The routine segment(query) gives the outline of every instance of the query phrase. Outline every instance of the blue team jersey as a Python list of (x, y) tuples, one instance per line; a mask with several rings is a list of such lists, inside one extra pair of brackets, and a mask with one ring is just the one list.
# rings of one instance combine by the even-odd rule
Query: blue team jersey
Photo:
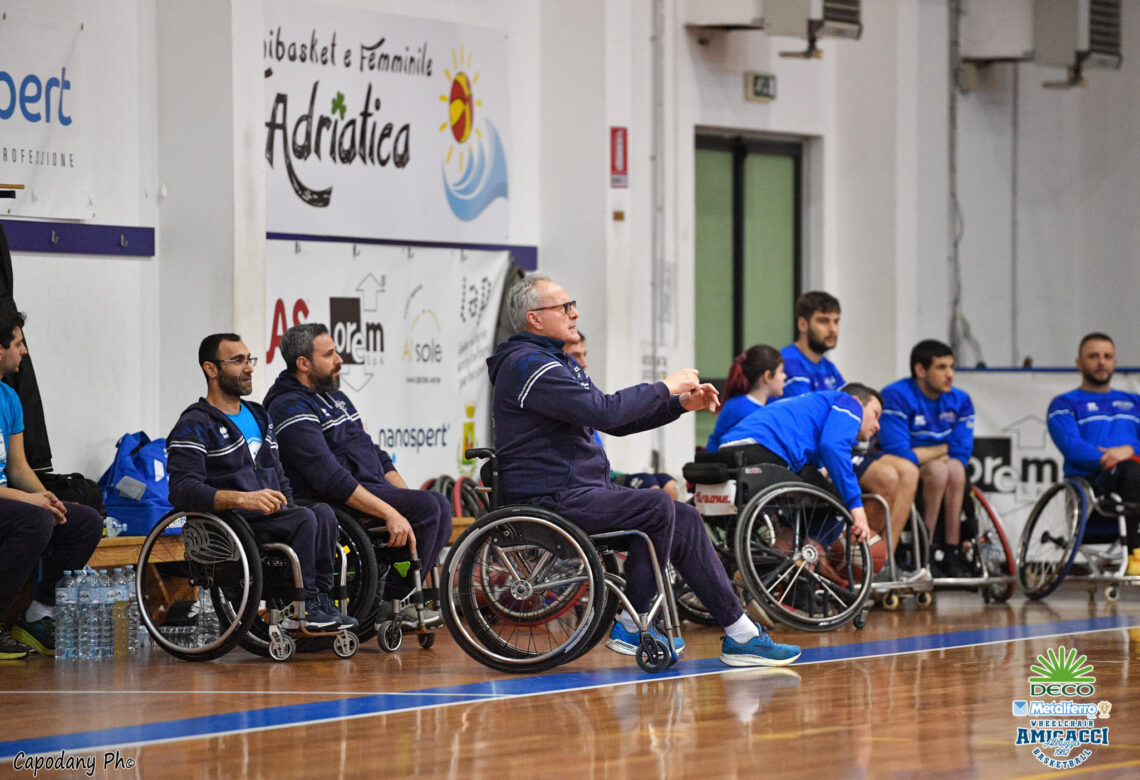
[(825, 357), (821, 357), (820, 363), (816, 363), (803, 354), (794, 342), (779, 351), (783, 359), (786, 376), (783, 398), (787, 398), (821, 390), (838, 390), (844, 383), (843, 378), (833, 363)]
[(764, 404), (747, 394), (735, 396), (726, 401), (718, 414), (714, 430), (709, 436), (706, 448), (707, 452), (716, 452), (719, 448), (724, 435), (745, 417), (756, 411), (764, 408)]
[(240, 411), (237, 415), (226, 415), (237, 427), (245, 439), (252, 458), (256, 461), (257, 454), (263, 444), (263, 435), (255, 417), (243, 402)]
[(1140, 455), (1140, 396), (1114, 389), (1106, 393), (1094, 393), (1076, 389), (1053, 398), (1048, 410), (1048, 428), (1053, 441), (1064, 456), (1064, 475), (1069, 476), (1088, 476), (1100, 471), (1101, 448), (1129, 445)]
[(912, 448), (948, 444), (948, 456), (967, 465), (973, 449), (975, 411), (969, 395), (956, 387), (932, 400), (921, 391), (913, 378), (899, 380), (883, 389), (884, 406), (879, 437), (884, 450), (888, 453), (906, 458), (918, 466), (918, 459)]
[(826, 467), (848, 509), (862, 506), (861, 492), (852, 467), (851, 452), (862, 423), (863, 407), (855, 397), (839, 391), (820, 391), (766, 406), (742, 420), (722, 437), (722, 448), (734, 443), (757, 443), (777, 454), (787, 462), (792, 470), (798, 471), (809, 463), (818, 467)]
[(22, 433), (24, 429), (24, 421), (21, 402), (16, 391), (6, 384), (0, 382), (0, 486), (8, 486), (6, 471), (9, 442), (11, 436)]

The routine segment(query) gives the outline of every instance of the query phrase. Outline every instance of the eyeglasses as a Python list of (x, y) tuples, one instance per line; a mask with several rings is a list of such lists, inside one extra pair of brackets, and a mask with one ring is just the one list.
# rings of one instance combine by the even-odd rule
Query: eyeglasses
[(567, 316), (569, 315), (571, 308), (577, 310), (576, 300), (573, 300), (565, 302), (536, 308), (529, 311), (536, 311), (551, 310), (561, 308)]
[(209, 361), (219, 365), (224, 363), (240, 367), (244, 367), (247, 363), (250, 367), (255, 367), (258, 361), (258, 357), (254, 356), (238, 355), (233, 358), (225, 360), (220, 360), (216, 359)]

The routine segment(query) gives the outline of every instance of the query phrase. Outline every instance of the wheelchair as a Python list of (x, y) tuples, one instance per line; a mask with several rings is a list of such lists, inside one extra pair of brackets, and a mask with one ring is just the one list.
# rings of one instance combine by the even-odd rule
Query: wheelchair
[[(181, 660), (204, 661), (218, 658), (238, 646), (277, 661), (285, 661), (293, 656), (300, 642), (325, 642), (342, 658), (351, 658), (359, 648), (359, 637), (351, 630), (312, 632), (303, 627), (305, 596), (299, 561), (291, 546), (259, 537), (255, 526), (235, 512), (187, 512), (175, 509), (162, 517), (143, 542), (138, 562), (136, 590), (141, 621), (157, 646)], [(343, 545), (334, 558), (334, 580), (342, 605), (349, 592), (349, 561)], [(206, 615), (192, 608), (200, 602), (200, 589), (206, 588), (216, 617), (216, 628)], [(286, 620), (296, 621), (297, 628), (283, 628)], [(359, 588), (367, 601), (367, 580)]]
[[(529, 505), (502, 506), (497, 459), (492, 449), (467, 449), (467, 459), (485, 459), (491, 487), (479, 489), (491, 494), (490, 511), (468, 527), (451, 548), (443, 567), (440, 596), (445, 625), (461, 649), (475, 660), (495, 670), (511, 673), (538, 672), (573, 661), (588, 652), (607, 636), (619, 607), (637, 615), (625, 594), (617, 557), (623, 542), (645, 543), (650, 549), (658, 591), (648, 613), (637, 617), (642, 638), (635, 657), (639, 667), (648, 672), (661, 672), (678, 660), (671, 640), (680, 636), (676, 608), (648, 536), (638, 531), (616, 531), (589, 535), (555, 512)], [(669, 641), (663, 641), (648, 632), (649, 626), (658, 624)]]
[[(748, 465), (745, 448), (733, 448), (714, 453), (699, 453), (696, 460), (683, 468), (684, 479), (694, 486), (695, 501), (723, 564), (742, 594), (742, 601), (749, 607), (754, 600), (770, 617), (796, 629), (817, 632), (834, 630), (851, 622), (858, 629), (865, 625), (865, 606), (871, 591), (872, 570), (870, 549), (866, 542), (855, 542), (848, 531), (854, 521), (840, 500), (828, 490), (811, 483), (786, 468), (770, 464)], [(687, 614), (704, 621), (686, 585), (678, 588)]]
[(1018, 548), (1018, 578), (1028, 598), (1041, 599), (1049, 595), (1066, 579), (1088, 583), (1091, 596), (1103, 583), (1105, 599), (1111, 603), (1118, 599), (1120, 585), (1140, 585), (1140, 577), (1126, 575), (1129, 553), (1126, 541), (1126, 518), (1140, 514), (1140, 506), (1125, 502), (1114, 492), (1098, 496), (1086, 479), (1069, 478), (1048, 488), (1032, 508), (1021, 536)]
[[(927, 608), (932, 602), (931, 587), (937, 590), (977, 590), (986, 604), (1006, 602), (1015, 590), (1015, 558), (1000, 517), (978, 487), (971, 484), (966, 487), (962, 508), (960, 544), (969, 571), (966, 576), (954, 577), (936, 575), (932, 568), (932, 542), (928, 528), (916, 508), (912, 508), (909, 525), (900, 536), (900, 548), (887, 556), (897, 566), (910, 571), (928, 570), (932, 573), (929, 580), (909, 582), (911, 588), (926, 587), (925, 591), (919, 590), (914, 593), (918, 606)], [(898, 602), (889, 584), (881, 600), (887, 610), (898, 608)], [(940, 515), (936, 523), (934, 537), (940, 539), (943, 533), (943, 519)], [(916, 494), (921, 496), (921, 486)]]

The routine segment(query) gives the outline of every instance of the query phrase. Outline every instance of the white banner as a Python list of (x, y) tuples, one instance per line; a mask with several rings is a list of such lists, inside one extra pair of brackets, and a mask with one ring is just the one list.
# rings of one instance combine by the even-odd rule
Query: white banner
[[(1048, 407), (1054, 397), (1077, 387), (1082, 381), (1078, 370), (959, 370), (955, 371), (955, 385), (971, 395), (976, 415), (974, 452), (970, 462), (970, 479), (983, 490), (1001, 518), (1011, 545), (1016, 546), (1031, 507), (1044, 490), (1062, 478), (1063, 458), (1048, 434), (1046, 419)], [(1140, 392), (1140, 372), (1130, 370), (1114, 375), (1113, 387), (1130, 392)]]
[(276, 0), (264, 5), (266, 36), (264, 40), (268, 231), (280, 233), (394, 239), (448, 243), (500, 243), (507, 242), (510, 152), (506, 33), (435, 21)]
[(16, 199), (0, 198), (0, 213), (17, 216), (78, 219), (91, 217), (88, 148), (90, 91), (96, 86), (89, 81), (85, 60), (84, 35), (80, 19), (52, 19), (18, 13), (0, 4), (0, 68), (0, 190), (14, 188)]
[(271, 340), (266, 357), (267, 384), (285, 367), (277, 346), (287, 327), (300, 322), (322, 322), (328, 326), (343, 360), (341, 387), (357, 407), (371, 437), (391, 454), (400, 472), (412, 487), (442, 474), (473, 474), (473, 464), (463, 461), (462, 453), (467, 446), (492, 446), (489, 426), (490, 386), (485, 361), (491, 353), (509, 257), (509, 253), (311, 242), (269, 241), (266, 281)]

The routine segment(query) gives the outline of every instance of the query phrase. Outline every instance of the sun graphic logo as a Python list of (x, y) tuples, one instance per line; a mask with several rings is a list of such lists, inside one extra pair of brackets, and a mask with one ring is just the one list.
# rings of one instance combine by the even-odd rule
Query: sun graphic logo
[(449, 84), (448, 93), (440, 95), (440, 100), (447, 105), (447, 120), (440, 125), (440, 132), (450, 132), (455, 143), (450, 144), (443, 165), (443, 184), (450, 208), (461, 221), (471, 221), (480, 215), (496, 198), (508, 198), (508, 179), (506, 158), (499, 135), (493, 123), (488, 119), (482, 120), (487, 130), (486, 136), (476, 124), (476, 108), (482, 108), (482, 103), (476, 96), (476, 89), (480, 76), (479, 72), (470, 73), (474, 55), (461, 48), (452, 51), (453, 69), (444, 69), (444, 75)]
[(1063, 646), (1049, 650), (1037, 657), (1037, 663), (1031, 666), (1030, 671), (1034, 673), (1028, 678), (1032, 696), (1050, 696), (1069, 695), (1090, 696), (1094, 694), (1096, 678), (1092, 676), (1093, 666), (1087, 663), (1087, 656), (1079, 655), (1076, 649), (1068, 650)]

